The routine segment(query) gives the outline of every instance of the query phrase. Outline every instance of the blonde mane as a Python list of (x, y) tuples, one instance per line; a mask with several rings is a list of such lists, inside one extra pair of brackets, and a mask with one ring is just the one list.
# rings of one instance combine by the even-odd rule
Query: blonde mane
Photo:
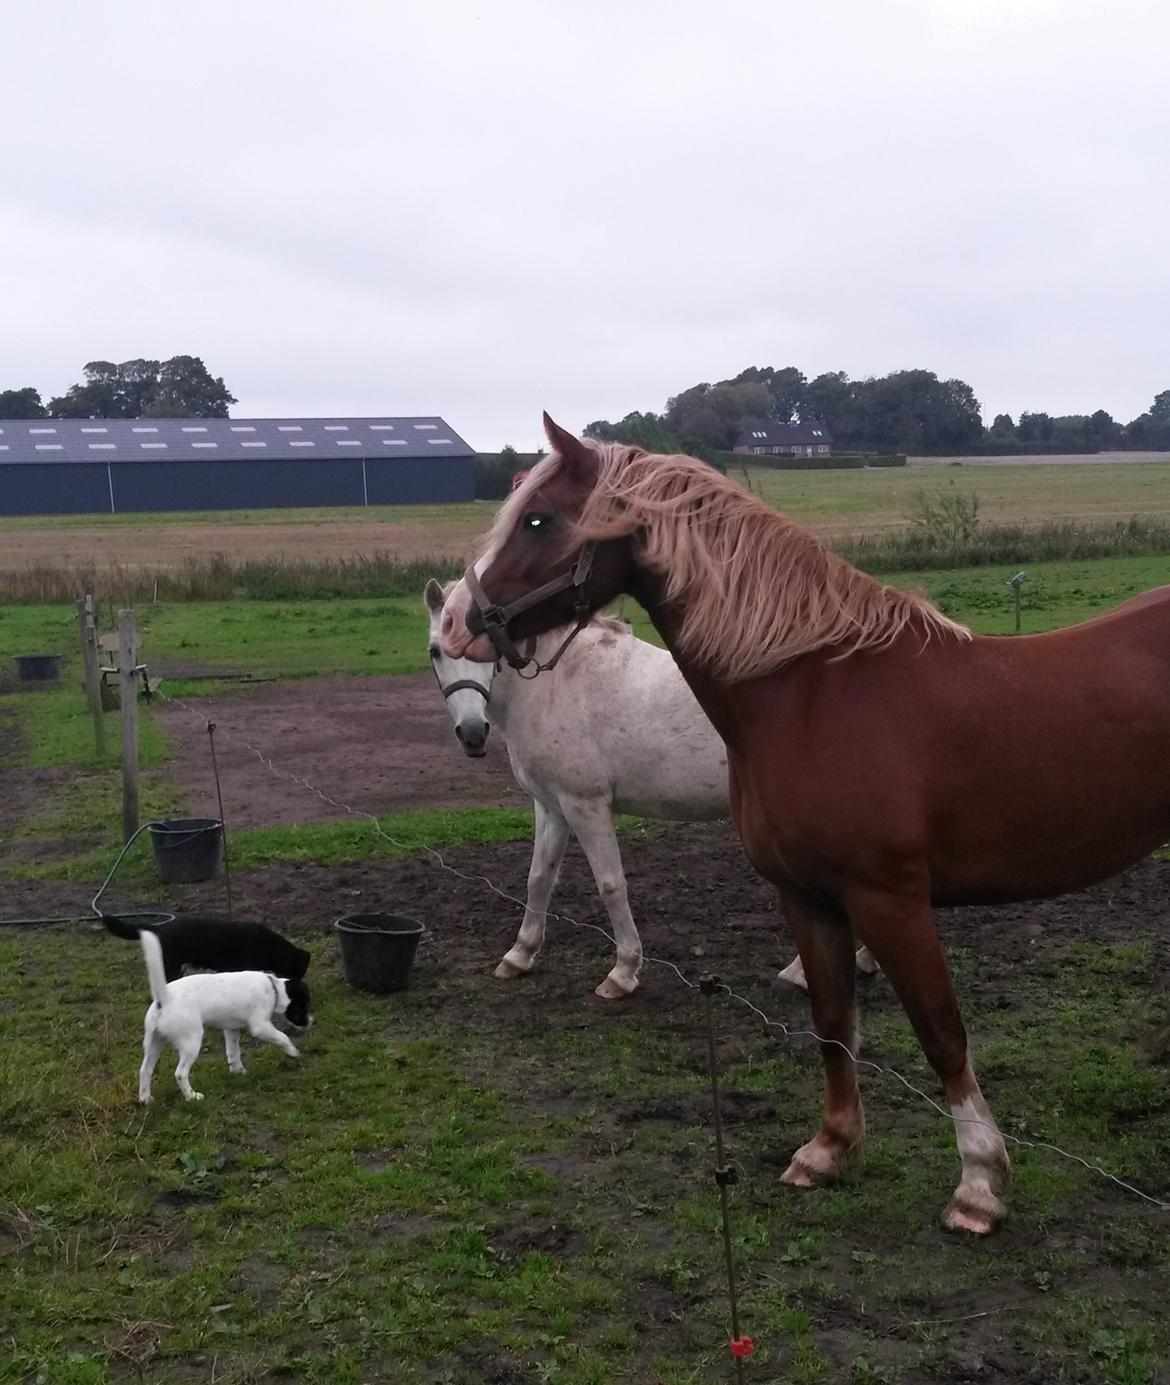
[[(684, 615), (679, 637), (680, 651), (725, 679), (736, 680), (767, 674), (801, 655), (830, 647), (841, 655), (888, 645), (905, 631), (916, 630), (924, 644), (935, 638), (971, 639), (970, 630), (948, 618), (924, 597), (883, 585), (828, 550), (813, 536), (704, 463), (691, 457), (651, 454), (619, 444), (591, 444), (598, 455), (599, 475), (576, 526), (581, 538), (604, 539), (635, 535), (638, 560), (665, 579), (665, 598), (683, 602)], [(509, 532), (533, 493), (560, 469), (560, 458), (554, 454), (533, 471), (498, 515), (488, 542), (494, 548)]]

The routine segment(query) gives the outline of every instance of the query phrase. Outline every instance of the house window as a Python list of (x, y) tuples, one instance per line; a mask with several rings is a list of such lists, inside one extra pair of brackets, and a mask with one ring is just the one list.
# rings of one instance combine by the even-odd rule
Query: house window
[(818, 445), (817, 450), (818, 454), (827, 454), (829, 451), (829, 447), (826, 445)]

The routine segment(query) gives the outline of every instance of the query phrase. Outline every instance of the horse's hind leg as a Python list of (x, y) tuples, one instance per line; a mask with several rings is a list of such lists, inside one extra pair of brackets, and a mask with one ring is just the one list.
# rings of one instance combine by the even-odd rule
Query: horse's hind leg
[(1003, 1139), (983, 1097), (971, 1066), (966, 1033), (928, 900), (869, 894), (849, 902), (854, 924), (872, 950), (902, 1002), (926, 1056), (942, 1082), (954, 1122), (962, 1169), (961, 1181), (943, 1217), (947, 1228), (987, 1235), (1006, 1214), (1000, 1195), (1010, 1177), (1010, 1164)]
[(825, 1077), (825, 1098), (822, 1124), (815, 1137), (796, 1151), (781, 1181), (797, 1187), (811, 1187), (838, 1174), (841, 1157), (860, 1146), (864, 1137), (864, 1119), (854, 1059), (859, 1042), (855, 988), (855, 964), (852, 932), (847, 920), (802, 897), (787, 893), (781, 895), (785, 914), (795, 934), (806, 976), (815, 1030), (821, 1040)]
[(569, 826), (561, 814), (535, 800), (535, 826), (533, 852), (528, 879), (527, 901), (524, 916), (516, 941), (498, 965), (494, 974), (498, 979), (511, 979), (525, 974), (531, 970), (542, 947), (546, 929), (546, 914), (569, 838)]
[(613, 932), (617, 950), (615, 965), (594, 992), (603, 999), (619, 999), (632, 993), (637, 987), (642, 961), (642, 945), (629, 907), (626, 883), (609, 803), (601, 800), (576, 802), (568, 812), (569, 822), (586, 855)]

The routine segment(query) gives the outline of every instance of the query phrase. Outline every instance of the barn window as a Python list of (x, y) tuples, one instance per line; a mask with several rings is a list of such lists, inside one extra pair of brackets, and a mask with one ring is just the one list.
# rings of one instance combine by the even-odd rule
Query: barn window
[(311, 447), (315, 445), (314, 441), (306, 440), (290, 440), (290, 446), (295, 447)]
[(449, 438), (433, 438), (427, 440), (429, 445), (452, 445), (452, 440)]
[(107, 434), (109, 430), (105, 427), (82, 427), (80, 431), (84, 434)]
[(302, 432), (304, 428), (300, 425), (278, 425), (278, 431), (285, 432)]
[(183, 426), (181, 430), (185, 433), (207, 433), (208, 429), (204, 426)]
[(348, 425), (324, 425), (324, 430), (328, 432), (334, 432), (349, 431)]
[(406, 445), (406, 439), (383, 439), (384, 445)]
[(370, 424), (370, 431), (394, 431), (394, 425), (386, 424)]
[(419, 431), (430, 430), (437, 430), (437, 425), (433, 423), (414, 424), (415, 429)]
[(337, 445), (344, 446), (359, 446), (360, 444), (359, 440), (353, 439), (335, 439)]
[[(36, 450), (63, 450), (63, 444), (36, 444)], [(46, 430), (50, 432), (55, 430)]]
[(202, 449), (215, 448), (219, 445), (215, 442), (194, 442), (191, 447)]
[(146, 442), (140, 443), (140, 447), (144, 449), (163, 449), (167, 448), (168, 444), (164, 442)]
[(266, 447), (266, 443), (262, 441), (244, 441), (241, 445), (246, 448), (261, 448)]
[(256, 431), (254, 427), (249, 425), (231, 425), (231, 431), (238, 433), (253, 433)]
[(116, 444), (111, 443), (89, 443), (88, 446), (90, 450), (113, 450)]

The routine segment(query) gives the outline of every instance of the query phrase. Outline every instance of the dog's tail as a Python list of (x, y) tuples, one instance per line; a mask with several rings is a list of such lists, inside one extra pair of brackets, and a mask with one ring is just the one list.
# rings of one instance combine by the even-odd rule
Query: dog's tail
[(121, 916), (115, 915), (102, 915), (102, 921), (107, 930), (112, 934), (122, 939), (134, 941), (147, 931), (153, 932), (155, 925), (134, 922)]
[(138, 936), (144, 956), (149, 986), (153, 1001), (161, 1010), (166, 999), (167, 987), (161, 944), (153, 932), (143, 929)]

